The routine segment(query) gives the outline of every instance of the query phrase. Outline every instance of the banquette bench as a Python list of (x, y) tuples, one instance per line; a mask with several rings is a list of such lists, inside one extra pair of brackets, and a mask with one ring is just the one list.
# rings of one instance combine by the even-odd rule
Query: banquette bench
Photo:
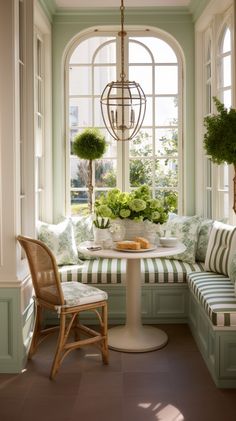
[[(176, 235), (186, 246), (186, 252), (173, 258), (149, 258), (141, 260), (142, 284), (142, 315), (143, 323), (159, 324), (164, 323), (188, 323), (198, 347), (215, 382), (218, 387), (236, 387), (236, 298), (234, 284), (236, 276), (236, 259), (234, 259), (234, 250), (236, 250), (236, 231), (233, 227), (196, 216), (188, 217), (175, 216), (167, 223), (167, 229), (172, 235)], [(119, 324), (125, 322), (125, 301), (126, 259), (96, 259), (78, 255), (78, 246), (82, 241), (89, 240), (93, 238), (91, 217), (71, 217), (56, 225), (48, 224), (41, 222), (38, 228), (38, 237), (52, 249), (57, 259), (62, 282), (78, 281), (84, 283), (96, 284), (108, 293), (109, 299), (109, 324)], [(47, 313), (45, 323), (55, 323)], [(88, 315), (93, 323), (92, 315)]]

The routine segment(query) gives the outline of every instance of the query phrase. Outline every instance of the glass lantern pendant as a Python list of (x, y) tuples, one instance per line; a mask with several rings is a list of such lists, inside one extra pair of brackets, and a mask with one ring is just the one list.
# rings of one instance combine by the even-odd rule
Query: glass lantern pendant
[(114, 139), (123, 141), (132, 139), (139, 131), (142, 125), (146, 110), (146, 97), (140, 85), (134, 81), (128, 81), (124, 72), (124, 38), (127, 34), (124, 30), (124, 11), (123, 0), (121, 0), (121, 30), (118, 34), (121, 38), (121, 69), (120, 80), (115, 82), (113, 81), (107, 84), (102, 93), (100, 101), (103, 120), (108, 131)]

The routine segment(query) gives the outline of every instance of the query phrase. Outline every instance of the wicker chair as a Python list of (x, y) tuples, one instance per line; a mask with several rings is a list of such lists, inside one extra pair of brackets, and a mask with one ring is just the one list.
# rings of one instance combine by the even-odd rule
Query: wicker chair
[[(18, 236), (17, 238), (26, 254), (28, 261), (35, 293), (35, 298), (36, 314), (33, 334), (31, 344), (29, 351), (29, 359), (34, 354), (39, 344), (45, 337), (59, 329), (58, 341), (53, 363), (51, 369), (50, 378), (53, 379), (58, 370), (63, 359), (69, 352), (84, 345), (97, 344), (101, 351), (103, 363), (108, 365), (107, 324), (107, 296), (106, 292), (94, 287), (76, 282), (67, 282), (61, 283), (55, 258), (51, 251), (45, 244), (40, 241), (22, 236)], [(90, 310), (97, 314), (100, 327), (97, 331), (81, 324), (78, 317), (80, 312)], [(60, 321), (59, 326), (52, 327), (44, 329), (42, 325), (42, 313), (43, 309), (49, 309), (57, 313)], [(73, 330), (74, 336), (70, 335)]]

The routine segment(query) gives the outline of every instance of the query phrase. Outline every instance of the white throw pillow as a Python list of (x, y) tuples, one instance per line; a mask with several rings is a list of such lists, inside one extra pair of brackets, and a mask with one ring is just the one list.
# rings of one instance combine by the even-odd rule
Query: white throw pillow
[(230, 270), (230, 266), (234, 253), (236, 249), (236, 227), (216, 221), (215, 221), (212, 228), (207, 249), (205, 264), (205, 270), (214, 272), (229, 276)]
[(54, 254), (58, 265), (70, 264), (74, 264), (78, 263), (78, 255), (74, 235), (72, 223), (69, 217), (62, 222), (55, 225), (39, 221), (37, 226), (38, 234), (38, 239), (45, 243)]

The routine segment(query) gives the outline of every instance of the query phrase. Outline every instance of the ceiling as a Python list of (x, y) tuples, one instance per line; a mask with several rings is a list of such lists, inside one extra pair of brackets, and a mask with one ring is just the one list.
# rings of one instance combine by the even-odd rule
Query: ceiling
[[(85, 8), (92, 7), (96, 8), (105, 7), (120, 7), (120, 0), (54, 0), (54, 5), (55, 3), (56, 8)], [(163, 7), (190, 6), (191, 0), (124, 0), (124, 7), (154, 7), (156, 6)]]

